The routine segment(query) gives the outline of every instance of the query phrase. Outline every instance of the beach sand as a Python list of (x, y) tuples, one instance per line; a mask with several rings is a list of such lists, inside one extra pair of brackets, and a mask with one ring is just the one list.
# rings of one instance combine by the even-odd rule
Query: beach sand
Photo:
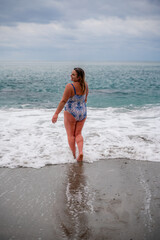
[(4, 168), (0, 168), (0, 240), (25, 240), (35, 239), (39, 240), (78, 239), (103, 240), (101, 239), (118, 240), (141, 240), (145, 239), (150, 240), (160, 240), (160, 163), (119, 159), (114, 160), (101, 160), (91, 164), (85, 163), (81, 163), (47, 166), (41, 169), (23, 168), (18, 168), (14, 169)]

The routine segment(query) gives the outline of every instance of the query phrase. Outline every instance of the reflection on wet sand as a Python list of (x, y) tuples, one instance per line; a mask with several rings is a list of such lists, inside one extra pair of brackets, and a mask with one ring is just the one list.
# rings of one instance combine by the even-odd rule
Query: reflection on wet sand
[(65, 216), (61, 222), (61, 225), (63, 233), (63, 236), (66, 240), (66, 238), (71, 239), (89, 239), (90, 231), (88, 227), (87, 213), (91, 213), (93, 211), (93, 207), (92, 203), (93, 195), (89, 193), (89, 188), (87, 184), (86, 178), (84, 174), (84, 170), (83, 163), (75, 163), (77, 164), (68, 165), (67, 177), (66, 181), (65, 198), (66, 206), (64, 214)]

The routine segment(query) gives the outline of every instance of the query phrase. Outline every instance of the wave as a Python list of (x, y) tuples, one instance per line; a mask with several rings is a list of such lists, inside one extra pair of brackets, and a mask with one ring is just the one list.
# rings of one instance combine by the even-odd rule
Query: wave
[[(84, 161), (90, 163), (104, 159), (126, 158), (129, 159), (151, 161), (160, 161), (160, 137), (159, 133), (160, 125), (160, 106), (145, 106), (147, 107), (130, 109), (122, 108), (107, 108), (103, 109), (93, 108), (88, 108), (88, 116), (83, 130), (84, 142)], [(0, 139), (1, 150), (0, 157), (0, 167), (7, 167), (11, 168), (20, 167), (28, 167), (39, 168), (47, 165), (60, 164), (75, 162), (69, 149), (63, 121), (63, 112), (59, 116), (58, 122), (54, 125), (50, 122), (55, 109), (0, 109), (0, 122), (1, 126)]]

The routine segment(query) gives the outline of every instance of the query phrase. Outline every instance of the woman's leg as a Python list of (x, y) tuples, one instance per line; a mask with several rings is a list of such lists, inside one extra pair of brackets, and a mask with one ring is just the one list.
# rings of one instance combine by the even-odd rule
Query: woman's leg
[(82, 161), (83, 159), (83, 137), (81, 133), (82, 131), (82, 129), (84, 125), (86, 118), (85, 119), (76, 123), (75, 135), (75, 139), (78, 147), (79, 155), (77, 159), (78, 161)]
[(68, 140), (69, 145), (74, 157), (75, 158), (76, 158), (76, 154), (75, 141), (75, 132), (76, 124), (76, 120), (69, 112), (65, 111), (64, 112), (64, 124), (66, 129)]

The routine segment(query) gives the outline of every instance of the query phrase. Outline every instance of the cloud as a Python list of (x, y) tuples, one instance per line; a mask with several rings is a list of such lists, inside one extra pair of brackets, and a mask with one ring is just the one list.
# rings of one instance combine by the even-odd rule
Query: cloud
[(125, 39), (133, 37), (134, 38), (147, 38), (160, 37), (160, 19), (129, 18), (123, 19), (116, 17), (109, 17), (111, 18), (90, 19), (74, 22), (74, 28), (70, 25), (67, 27), (65, 22), (52, 22), (47, 24), (31, 23), (20, 23), (15, 26), (0, 26), (1, 37), (0, 42), (1, 46), (24, 47), (37, 46), (46, 45), (52, 47), (53, 45), (57, 47), (66, 47), (67, 42), (69, 45), (71, 41), (80, 43), (82, 42), (86, 42), (97, 40), (103, 38), (103, 42), (107, 41), (107, 38), (116, 38)]
[(20, 22), (38, 23), (45, 24), (55, 21), (64, 21), (68, 23), (73, 22), (78, 20), (82, 20), (94, 18), (107, 17), (112, 17), (125, 18), (129, 16), (132, 17), (140, 17), (149, 16), (147, 17), (155, 16), (159, 16), (160, 10), (160, 4), (158, 0), (116, 0), (112, 1), (108, 0), (101, 0), (97, 1), (89, 0), (52, 0), (27, 0), (0, 0), (0, 21), (1, 25), (14, 25)]
[(55, 20), (59, 20), (62, 18), (63, 14), (60, 9), (61, 5), (57, 2), (59, 1), (54, 1), (30, 0), (27, 1), (23, 0), (1, 0), (0, 3), (0, 24), (3, 25), (15, 25), (19, 23), (20, 22), (39, 23), (43, 23), (45, 24), (50, 22), (51, 21)]
[(93, 19), (87, 19), (83, 21), (79, 24), (85, 33), (89, 33), (93, 35), (101, 37), (106, 36), (124, 36), (143, 37), (156, 35), (154, 36), (160, 36), (160, 19), (155, 20), (149, 19), (139, 18), (135, 18), (127, 17), (126, 19), (122, 19), (117, 17), (109, 17), (111, 18)]
[(114, 0), (116, 1), (102, 0), (98, 1), (84, 0), (79, 1), (77, 0), (34, 0), (30, 1), (18, 0), (0, 0), (0, 47), (6, 57), (10, 55), (10, 51), (15, 52), (21, 52), (21, 56), (28, 56), (28, 53), (32, 51), (32, 57), (38, 53), (38, 57), (46, 51), (46, 57), (50, 52), (54, 53), (55, 59), (59, 57), (59, 53), (65, 60), (70, 55), (73, 59), (79, 56), (85, 55), (85, 58), (92, 59), (92, 54), (99, 59), (105, 51), (112, 56), (115, 52), (115, 59), (123, 55), (125, 50), (129, 57), (134, 46), (134, 52), (143, 51), (148, 51), (153, 60), (156, 51), (160, 50), (160, 5), (158, 0), (136, 0), (132, 1), (124, 0)]

